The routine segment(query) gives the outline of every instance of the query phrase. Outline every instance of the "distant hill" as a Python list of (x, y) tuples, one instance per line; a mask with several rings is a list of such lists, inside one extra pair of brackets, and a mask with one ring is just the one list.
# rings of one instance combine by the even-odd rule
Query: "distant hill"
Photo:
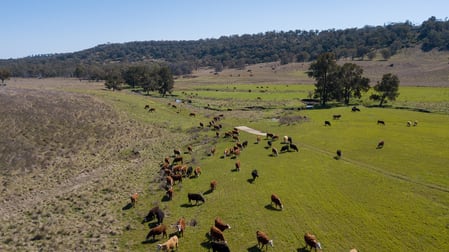
[(435, 17), (431, 17), (420, 25), (416, 26), (407, 21), (403, 23), (394, 23), (382, 26), (368, 26), (343, 30), (305, 31), (298, 30), (285, 32), (268, 32), (249, 35), (224, 36), (217, 39), (204, 39), (192, 41), (148, 41), (108, 44), (104, 44), (85, 50), (72, 53), (40, 55), (17, 59), (0, 60), (0, 68), (7, 68), (13, 77), (76, 77), (92, 79), (103, 79), (108, 72), (133, 64), (138, 64), (154, 62), (163, 62), (169, 65), (175, 75), (187, 74), (201, 67), (213, 67), (216, 71), (220, 71), (224, 68), (243, 68), (245, 65), (279, 61), (282, 65), (294, 62), (307, 62), (313, 60), (320, 54), (324, 52), (334, 52), (338, 59), (348, 58), (354, 60), (371, 60), (380, 55), (386, 59), (396, 54), (400, 50), (406, 48), (417, 47), (426, 52), (433, 50), (449, 51), (449, 21), (438, 21)]

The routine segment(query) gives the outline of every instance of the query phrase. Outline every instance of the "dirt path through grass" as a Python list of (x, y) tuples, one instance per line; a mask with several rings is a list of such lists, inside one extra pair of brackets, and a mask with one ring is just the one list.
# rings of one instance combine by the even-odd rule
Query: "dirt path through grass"
[(236, 128), (243, 131), (253, 134), (262, 136), (266, 136), (266, 133), (262, 132), (258, 130), (253, 129), (246, 126), (236, 126), (238, 127), (234, 127)]

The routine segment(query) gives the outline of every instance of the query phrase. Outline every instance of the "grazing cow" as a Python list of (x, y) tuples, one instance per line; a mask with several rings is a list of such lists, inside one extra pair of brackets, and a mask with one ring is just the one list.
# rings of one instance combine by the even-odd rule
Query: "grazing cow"
[(220, 136), (220, 133), (217, 131), (216, 133), (215, 131), (216, 137), (217, 138), (221, 137)]
[(193, 149), (191, 145), (190, 144), (187, 148), (189, 154), (190, 152), (190, 155), (193, 151)]
[(331, 126), (331, 125), (330, 121), (327, 121), (327, 119), (324, 123), (325, 126)]
[(275, 135), (272, 133), (266, 133), (266, 138), (269, 139), (267, 138), (271, 138)]
[(272, 141), (275, 141), (279, 139), (279, 136), (277, 135), (273, 135), (272, 137)]
[(297, 151), (295, 152), (299, 152), (299, 149), (296, 144), (291, 143), (290, 146), (291, 149)]
[(254, 181), (258, 176), (259, 178), (258, 171), (256, 169), (251, 172), (251, 173), (253, 180)]
[(226, 242), (220, 241), (212, 241), (210, 242), (211, 246), (213, 252), (230, 252), (230, 249)]
[(176, 226), (178, 234), (181, 238), (181, 235), (183, 238), (184, 231), (186, 227), (186, 223), (184, 217), (182, 217), (177, 221)]
[(268, 146), (271, 147), (272, 145), (272, 141), (268, 140), (270, 141), (267, 141)]
[(236, 140), (234, 141), (239, 142), (240, 141), (238, 136), (233, 136), (233, 140)]
[(216, 148), (214, 147), (213, 146), (210, 150), (211, 156), (215, 156), (214, 155), (216, 151)]
[(280, 151), (281, 153), (284, 152), (288, 152), (289, 150), (289, 145), (286, 145), (282, 146)]
[(318, 241), (315, 235), (314, 235), (310, 233), (305, 233), (304, 238), (306, 245), (305, 247), (308, 248), (306, 247), (310, 246), (310, 249), (315, 248), (315, 252), (318, 249), (322, 250), (321, 249), (321, 245)]
[(224, 235), (223, 234), (221, 230), (214, 226), (212, 226), (209, 233), (210, 236), (212, 241), (225, 241)]
[(412, 126), (412, 122), (411, 121), (407, 121), (407, 127), (408, 127)]
[(352, 112), (360, 111), (360, 109), (354, 106), (353, 108), (352, 106)]
[(174, 149), (173, 151), (175, 156), (180, 156), (181, 155), (181, 151), (178, 149)]
[(157, 247), (157, 251), (161, 250), (162, 248), (162, 251), (170, 251), (178, 248), (178, 237), (175, 235), (168, 240), (164, 243), (162, 244), (158, 244)]
[(152, 112), (153, 112), (157, 109), (154, 108), (151, 108), (147, 111)]
[(182, 165), (183, 163), (183, 157), (182, 156), (178, 156), (174, 158), (172, 164), (179, 163), (179, 161)]
[(204, 128), (204, 125), (201, 121), (199, 124), (201, 128)]
[(188, 199), (190, 204), (192, 202), (190, 201), (195, 201), (195, 205), (199, 204), (198, 203), (198, 201), (201, 201), (203, 204), (205, 201), (204, 197), (200, 194), (196, 193), (188, 193)]
[(238, 148), (233, 151), (235, 157), (239, 156), (241, 151), (240, 152), (240, 148), (239, 150)]
[(180, 174), (173, 174), (175, 175), (171, 175), (171, 176), (173, 180), (173, 185), (175, 181), (179, 181), (179, 183), (182, 183), (182, 175)]
[(379, 149), (383, 148), (384, 146), (384, 141), (383, 140), (378, 143), (376, 148)]
[(277, 149), (273, 147), (272, 150), (272, 155), (277, 157), (278, 155), (278, 150)]
[(189, 114), (189, 116), (194, 117), (196, 116), (196, 114), (192, 112)]
[(335, 114), (337, 115), (333, 115), (333, 119), (336, 120), (337, 120), (341, 118), (341, 114)]
[(187, 177), (190, 177), (192, 175), (193, 171), (193, 167), (191, 166), (190, 165), (187, 169), (186, 174)]
[(256, 140), (256, 144), (258, 144), (261, 140), (261, 136), (259, 135), (257, 135)]
[(248, 141), (246, 140), (242, 142), (242, 147), (245, 148), (247, 147), (248, 143)]
[(216, 217), (214, 223), (215, 221), (215, 227), (216, 227), (222, 231), (222, 232), (227, 229), (231, 229), (231, 226), (229, 224), (225, 224), (219, 217)]
[(378, 126), (380, 124), (381, 125), (385, 125), (385, 122), (382, 120), (378, 120), (377, 122)]
[(213, 191), (215, 190), (217, 185), (217, 181), (216, 180), (212, 180), (210, 183), (210, 190)]
[(169, 200), (172, 200), (174, 191), (173, 188), (174, 187), (170, 187), (166, 192), (166, 194)]
[(130, 196), (131, 201), (131, 205), (133, 208), (136, 204), (138, 199), (138, 195), (139, 196), (137, 192), (135, 193)]
[(413, 126), (417, 126), (418, 125), (418, 121), (416, 119), (413, 124)]
[(200, 167), (196, 167), (194, 171), (195, 177), (199, 177), (199, 176), (201, 173), (201, 168)]
[(236, 144), (237, 148), (241, 149), (245, 148), (242, 146), (244, 145), (238, 142)]
[(165, 163), (169, 164), (170, 162), (170, 160), (168, 156), (167, 155), (164, 159), (164, 163)]
[(235, 167), (236, 171), (240, 171), (240, 165), (241, 167), (240, 160), (237, 160), (235, 163)]
[(158, 235), (162, 234), (162, 237), (167, 237), (167, 229), (165, 225), (163, 224), (161, 224), (151, 229), (150, 230), (146, 237), (146, 241), (147, 239), (148, 241), (149, 237), (153, 236), (153, 240), (155, 240), (155, 236)]
[(148, 105), (149, 104), (145, 105), (144, 109), (149, 109), (151, 107)]
[(292, 144), (292, 137), (288, 136), (288, 143), (291, 144)]
[[(258, 248), (259, 246), (261, 250), (265, 245), (267, 250), (268, 246), (267, 245), (268, 243), (271, 247), (275, 246), (273, 244), (273, 240), (270, 240), (266, 234), (264, 232), (260, 231), (256, 231), (256, 235), (258, 243)], [(261, 248), (260, 245), (260, 244), (262, 244)]]
[(162, 224), (165, 216), (164, 212), (157, 206), (153, 208), (152, 208), (144, 219), (143, 218), (142, 224), (146, 222), (152, 221), (155, 217), (157, 218), (157, 222), (158, 224)]
[(167, 176), (166, 179), (166, 184), (167, 188), (170, 187), (172, 187), (174, 184), (174, 180), (172, 176)]
[(340, 149), (339, 148), (336, 152), (338, 160), (339, 159), (340, 159), (342, 155), (342, 153)]
[(271, 197), (271, 204), (273, 204), (274, 202), (276, 209), (279, 206), (281, 210), (283, 209), (283, 205), (280, 199), (276, 194), (272, 194)]

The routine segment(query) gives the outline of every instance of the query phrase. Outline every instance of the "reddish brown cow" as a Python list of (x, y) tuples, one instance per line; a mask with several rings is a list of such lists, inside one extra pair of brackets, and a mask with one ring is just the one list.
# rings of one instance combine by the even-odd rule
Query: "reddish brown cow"
[[(261, 250), (265, 245), (267, 249), (268, 248), (267, 244), (268, 244), (272, 247), (274, 246), (273, 244), (273, 240), (270, 240), (266, 234), (264, 232), (260, 231), (256, 231), (256, 235), (258, 243), (258, 248), (259, 246)], [(260, 244), (262, 244), (261, 248), (260, 245)]]
[(183, 163), (183, 157), (182, 156), (178, 156), (174, 158), (172, 164), (179, 163), (179, 161), (182, 165)]
[(214, 220), (215, 224), (215, 228), (216, 226), (220, 231), (224, 232), (223, 231), (227, 229), (231, 229), (231, 226), (229, 224), (225, 224), (221, 219), (222, 218), (216, 217), (215, 222)]
[(212, 226), (210, 230), (210, 232), (209, 234), (211, 238), (211, 240), (216, 241), (214, 240), (219, 241), (225, 241), (225, 240), (224, 236), (221, 230), (214, 226)]
[(168, 156), (167, 155), (164, 159), (164, 163), (165, 163), (169, 164), (170, 162), (170, 160)]
[(212, 180), (210, 183), (210, 190), (213, 191), (215, 190), (217, 185), (217, 181), (216, 180)]
[(181, 155), (181, 151), (178, 149), (174, 149), (174, 155), (178, 156)]
[(305, 233), (304, 238), (306, 245), (305, 247), (308, 248), (306, 247), (310, 246), (310, 249), (315, 248), (315, 252), (318, 249), (322, 250), (321, 249), (321, 245), (318, 241), (315, 235), (314, 235), (310, 233)]
[(166, 179), (166, 186), (169, 187), (173, 186), (174, 185), (174, 181), (172, 177), (173, 176), (167, 176)]
[(183, 237), (184, 231), (186, 227), (186, 223), (184, 217), (182, 217), (177, 221), (176, 226), (178, 233), (178, 235)]
[(241, 167), (240, 162), (240, 160), (237, 160), (235, 163), (235, 169), (238, 171), (240, 171), (240, 165)]
[(182, 175), (180, 174), (173, 174), (175, 175), (171, 175), (171, 176), (173, 180), (173, 185), (175, 181), (179, 181), (177, 182), (182, 183)]
[(131, 205), (133, 208), (136, 204), (138, 199), (138, 195), (139, 196), (137, 192), (135, 193), (130, 196), (131, 201)]
[(150, 230), (146, 237), (146, 241), (147, 239), (148, 241), (149, 237), (153, 236), (153, 240), (155, 240), (155, 236), (158, 235), (162, 234), (162, 237), (167, 237), (167, 233), (166, 231), (167, 229), (165, 225), (163, 224), (161, 224), (155, 227)]
[(190, 145), (186, 148), (188, 149), (188, 153), (192, 153), (193, 151), (193, 149), (191, 145)]
[(278, 207), (279, 206), (281, 210), (283, 209), (283, 205), (280, 199), (276, 194), (272, 194), (271, 197), (271, 204), (274, 203), (275, 205), (275, 207)]
[(194, 171), (195, 176), (198, 177), (201, 173), (201, 168), (200, 167), (196, 167)]

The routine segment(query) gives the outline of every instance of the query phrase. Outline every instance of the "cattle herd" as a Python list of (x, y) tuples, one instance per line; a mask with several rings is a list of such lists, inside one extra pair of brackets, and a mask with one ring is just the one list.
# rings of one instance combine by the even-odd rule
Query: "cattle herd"
[[(201, 166), (194, 168), (191, 161), (184, 159), (183, 153), (192, 155), (195, 149), (192, 145), (188, 145), (185, 152), (175, 148), (172, 155), (164, 157), (160, 167), (161, 181), (163, 181), (161, 188), (165, 189), (166, 200), (171, 200), (175, 197), (173, 188), (178, 184), (182, 184), (183, 178), (198, 178), (201, 173)], [(176, 224), (172, 225), (176, 231), (169, 234), (167, 226), (163, 222), (165, 214), (158, 206), (154, 206), (142, 220), (142, 223), (156, 221), (146, 236), (146, 240), (151, 238), (154, 242), (157, 236), (168, 239), (163, 243), (157, 244), (157, 249), (166, 251), (178, 249), (180, 239), (184, 237), (184, 232), (186, 228), (186, 222), (184, 217), (179, 218)], [(222, 114), (214, 117), (206, 124), (201, 122), (199, 125), (202, 130), (208, 127), (215, 132), (215, 137), (221, 137), (232, 143), (232, 146), (224, 149), (221, 158), (224, 159), (230, 158), (235, 159), (235, 164), (234, 171), (240, 172), (245, 169), (241, 161), (240, 156), (248, 146), (248, 141), (241, 141), (241, 135), (238, 128), (234, 128), (221, 134), (223, 127), (221, 121), (224, 117)], [(225, 238), (225, 230), (231, 229), (231, 225), (224, 222), (220, 217), (216, 217), (213, 226), (211, 226), (207, 235), (209, 239), (208, 248), (218, 252), (231, 250)], [(279, 136), (273, 133), (266, 133), (265, 138), (268, 145), (264, 147), (272, 152), (270, 156), (274, 158), (278, 157), (281, 153), (299, 152), (298, 145), (294, 143), (291, 136), (283, 136), (281, 144), (280, 151), (274, 146), (274, 142), (281, 139)], [(255, 239), (260, 250), (267, 249), (274, 246), (273, 240), (263, 231), (257, 230)], [(304, 233), (304, 252), (308, 248), (317, 250), (321, 250), (322, 246), (315, 235), (308, 232)], [(198, 206), (207, 205), (204, 193), (188, 192), (187, 197), (189, 204)], [(285, 208), (280, 197), (276, 194), (272, 193), (270, 199), (272, 209), (281, 211)], [(253, 169), (251, 172), (252, 179), (248, 179), (252, 184), (260, 175), (257, 169)], [(139, 195), (135, 193), (130, 196), (131, 202), (131, 207), (135, 207)], [(217, 188), (217, 179), (210, 181), (210, 188), (209, 193), (214, 192)], [(214, 156), (216, 151), (215, 146), (211, 146), (207, 154), (209, 156)], [(336, 159), (342, 158), (342, 152), (339, 148), (336, 152)], [(379, 149), (384, 147), (384, 140), (378, 141), (377, 148)], [(407, 126), (417, 126), (418, 122), (407, 121)], [(254, 144), (259, 144), (262, 140), (260, 135), (257, 135)], [(332, 116), (334, 120), (339, 120), (343, 117), (340, 114)], [(377, 124), (382, 126), (386, 125), (385, 121), (378, 119)], [(332, 125), (330, 121), (326, 120), (324, 125), (329, 127)], [(198, 114), (190, 112), (189, 116), (195, 118)], [(354, 106), (351, 111), (356, 112), (361, 110)], [(144, 109), (150, 109), (148, 105)], [(355, 248), (350, 251), (357, 251)]]

